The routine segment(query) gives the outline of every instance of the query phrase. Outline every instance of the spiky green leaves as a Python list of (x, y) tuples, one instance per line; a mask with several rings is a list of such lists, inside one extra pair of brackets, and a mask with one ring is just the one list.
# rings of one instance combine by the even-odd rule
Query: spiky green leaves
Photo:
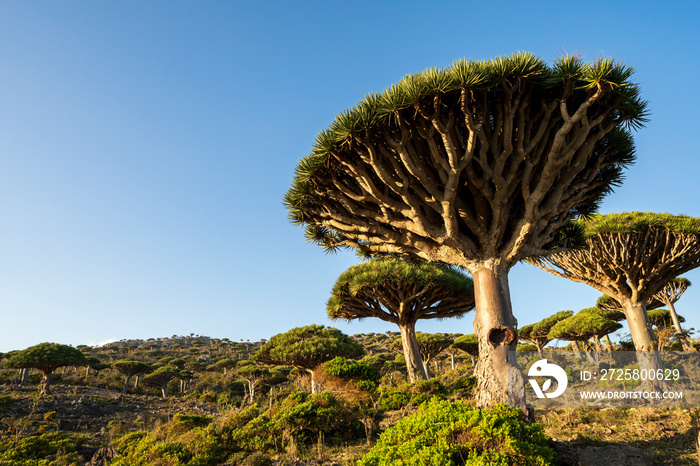
[(544, 90), (555, 89), (554, 93), (564, 85), (576, 89), (605, 88), (611, 102), (615, 101), (620, 109), (616, 117), (634, 127), (642, 126), (647, 120), (646, 102), (640, 99), (638, 86), (631, 79), (634, 69), (609, 59), (601, 59), (591, 63), (583, 63), (578, 56), (565, 55), (556, 60), (550, 67), (541, 59), (530, 53), (520, 52), (510, 56), (505, 56), (483, 61), (457, 60), (448, 69), (430, 68), (421, 73), (410, 74), (381, 93), (370, 93), (354, 108), (340, 112), (328, 129), (319, 133), (310, 155), (301, 160), (296, 170), (293, 185), (285, 197), (284, 204), (289, 208), (293, 223), (304, 221), (296, 210), (303, 201), (304, 194), (314, 188), (310, 182), (313, 176), (334, 152), (348, 143), (356, 136), (389, 123), (393, 114), (407, 108), (417, 106), (423, 101), (434, 96), (460, 92), (489, 91), (499, 92), (502, 85), (513, 86), (525, 81), (536, 84)]
[(260, 348), (254, 357), (255, 361), (267, 365), (286, 365), (309, 371), (324, 362), (339, 356), (354, 358), (361, 356), (364, 352), (362, 346), (337, 329), (318, 325), (312, 325), (304, 327), (299, 327), (282, 334), (275, 335)]
[(329, 251), (345, 246), (373, 256), (397, 255), (468, 266), (485, 258), (501, 257), (511, 266), (528, 256), (541, 254), (572, 242), (566, 225), (571, 219), (592, 213), (606, 194), (621, 181), (623, 169), (635, 159), (630, 133), (617, 127), (631, 120), (641, 125), (645, 118), (645, 105), (633, 91), (637, 86), (629, 81), (633, 70), (608, 60), (588, 64), (567, 55), (550, 66), (528, 52), (486, 61), (459, 61), (445, 69), (434, 68), (408, 76), (382, 93), (368, 95), (354, 108), (340, 113), (330, 127), (320, 133), (310, 154), (299, 162), (292, 186), (283, 199), (293, 224), (306, 226), (306, 238)]

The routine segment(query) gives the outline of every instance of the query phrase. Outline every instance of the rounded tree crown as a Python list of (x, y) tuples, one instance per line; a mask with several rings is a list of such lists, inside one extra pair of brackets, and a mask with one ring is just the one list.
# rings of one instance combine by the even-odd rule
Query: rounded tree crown
[(561, 321), (552, 327), (548, 335), (550, 339), (556, 339), (572, 341), (586, 341), (595, 336), (601, 337), (622, 328), (621, 324), (594, 313), (581, 312)]
[(467, 334), (456, 338), (451, 346), (461, 350), (472, 356), (478, 356), (478, 337), (474, 334)]
[(524, 340), (532, 340), (540, 338), (546, 338), (551, 328), (557, 323), (567, 318), (571, 317), (574, 313), (570, 310), (564, 310), (556, 313), (536, 323), (525, 326), (518, 330), (519, 337)]
[(275, 335), (262, 346), (255, 355), (253, 359), (258, 362), (268, 365), (285, 365), (307, 370), (311, 370), (320, 364), (337, 356), (342, 356), (350, 358), (355, 358), (364, 354), (364, 350), (361, 345), (337, 329), (320, 325), (312, 325), (308, 326), (295, 328), (285, 333)]
[[(416, 311), (425, 309), (425, 313), (435, 312), (430, 318), (459, 317), (474, 308), (474, 289), (472, 280), (465, 274), (455, 268), (444, 264), (420, 261), (401, 260), (394, 258), (378, 258), (351, 267), (341, 274), (334, 285), (327, 307), (328, 316), (333, 319), (347, 319), (362, 318), (380, 313), (375, 304), (390, 308), (395, 307), (403, 300), (411, 300), (410, 308)], [(434, 307), (442, 302), (448, 305), (443, 309)], [(389, 309), (390, 313), (398, 309)], [(418, 311), (416, 317), (422, 317)]]
[(589, 313), (597, 315), (612, 320), (616, 322), (620, 322), (626, 318), (625, 314), (620, 310), (610, 309), (606, 309), (598, 307), (589, 307), (591, 308), (586, 308), (579, 311), (581, 313)]
[(67, 345), (52, 343), (42, 343), (18, 352), (14, 354), (4, 362), (7, 367), (18, 368), (35, 368), (45, 372), (52, 372), (59, 367), (71, 365), (82, 365), (86, 364), (85, 356), (77, 349)]

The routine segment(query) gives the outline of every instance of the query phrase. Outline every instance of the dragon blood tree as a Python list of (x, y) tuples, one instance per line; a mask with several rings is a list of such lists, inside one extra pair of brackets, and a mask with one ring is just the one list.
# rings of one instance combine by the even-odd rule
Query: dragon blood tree
[(459, 349), (465, 352), (470, 356), (473, 367), (476, 365), (476, 359), (479, 355), (479, 351), (478, 338), (473, 334), (469, 334), (467, 335), (463, 335), (456, 338), (451, 346), (453, 348)]
[(477, 370), (480, 406), (501, 402), (524, 407), (524, 383), (516, 367), (517, 322), (512, 313), (507, 273), (519, 260), (552, 252), (566, 240), (569, 220), (592, 213), (603, 196), (621, 181), (622, 170), (635, 160), (630, 128), (641, 126), (646, 118), (645, 102), (640, 100), (638, 87), (630, 81), (632, 69), (604, 58), (588, 65), (575, 56), (562, 56), (550, 66), (531, 54), (521, 53), (488, 61), (458, 61), (446, 69), (432, 69), (408, 76), (380, 94), (370, 93), (353, 109), (340, 113), (330, 127), (319, 134), (311, 153), (299, 162), (294, 181), (284, 200), (294, 224), (305, 226), (307, 238), (328, 250), (344, 247), (355, 248), (368, 255), (399, 255), (461, 266), (469, 271), (474, 280), (476, 306), (475, 329), (481, 349)]
[(585, 309), (572, 316), (562, 320), (551, 327), (548, 335), (550, 339), (557, 339), (571, 341), (572, 345), (576, 345), (580, 342), (586, 344), (592, 338), (594, 339), (597, 352), (601, 352), (600, 342), (600, 338), (619, 329), (623, 326), (615, 321), (604, 317), (597, 313), (593, 312), (589, 309)]
[(646, 303), (672, 279), (700, 265), (700, 219), (666, 214), (632, 212), (618, 214), (594, 215), (588, 220), (577, 220), (578, 224), (583, 230), (586, 241), (585, 247), (556, 253), (531, 259), (531, 263), (555, 275), (587, 284), (612, 297), (622, 305), (637, 352), (654, 350), (654, 335), (647, 316)]
[(271, 366), (289, 366), (310, 373), (312, 394), (316, 392), (315, 372), (321, 364), (338, 356), (354, 359), (364, 354), (364, 350), (361, 345), (337, 329), (320, 325), (312, 325), (292, 329), (285, 333), (275, 335), (263, 345), (259, 349), (252, 359), (259, 363)]
[(327, 304), (327, 311), (330, 318), (350, 320), (374, 317), (399, 325), (404, 356), (410, 381), (414, 382), (418, 379), (427, 379), (428, 375), (422, 360), (417, 340), (415, 327), (418, 319), (441, 319), (451, 317), (461, 317), (466, 313), (474, 309), (474, 295), (472, 279), (455, 269), (442, 264), (419, 261), (405, 261), (392, 258), (378, 258), (349, 268), (340, 275), (333, 288), (331, 296)]
[[(608, 310), (597, 307), (581, 309), (578, 314), (585, 314), (583, 313), (593, 314), (615, 322), (619, 322), (625, 319), (625, 314), (620, 310)], [(604, 331), (593, 335), (592, 338), (594, 342), (596, 351), (601, 352), (603, 348), (601, 341), (601, 338), (605, 339), (608, 351), (612, 351), (613, 347), (612, 341), (610, 339), (608, 334), (612, 333), (623, 326), (620, 324), (617, 328), (611, 331)]]
[(681, 343), (682, 347), (685, 351), (694, 351), (692, 344), (688, 341), (687, 337), (681, 326), (681, 320), (676, 312), (674, 304), (678, 301), (683, 294), (691, 284), (689, 280), (683, 277), (676, 277), (665, 285), (660, 291), (653, 295), (653, 299), (668, 306), (670, 314), (677, 336)]
[(34, 368), (39, 370), (43, 373), (40, 385), (40, 395), (50, 394), (51, 376), (59, 367), (70, 366), (83, 366), (86, 362), (85, 357), (81, 351), (77, 349), (67, 345), (46, 342), (25, 349), (17, 352), (7, 359), (4, 364), (6, 367), (23, 369)]
[(524, 326), (519, 330), (518, 339), (523, 342), (535, 345), (539, 354), (542, 355), (542, 349), (552, 340), (548, 335), (551, 328), (559, 322), (573, 315), (573, 311), (569, 310), (559, 312), (536, 323)]

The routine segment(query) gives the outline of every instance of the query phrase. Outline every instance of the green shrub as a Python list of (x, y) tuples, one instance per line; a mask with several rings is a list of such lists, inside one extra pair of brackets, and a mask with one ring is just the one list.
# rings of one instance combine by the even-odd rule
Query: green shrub
[(293, 438), (297, 444), (303, 444), (307, 445), (317, 441), (320, 435), (327, 439), (338, 441), (362, 437), (363, 428), (357, 418), (356, 406), (346, 404), (329, 392), (324, 392), (310, 395), (305, 392), (294, 392), (281, 403), (279, 411), (273, 416), (273, 420), (279, 432), (284, 432)]
[[(78, 464), (80, 448), (85, 439), (81, 436), (53, 432), (53, 433), (24, 437), (15, 442), (14, 437), (5, 438), (0, 444), (0, 465), (25, 466), (66, 466)], [(51, 456), (56, 458), (52, 461), (44, 459)]]
[(414, 384), (410, 385), (412, 395), (410, 402), (410, 406), (418, 406), (436, 396), (441, 398), (445, 398), (447, 391), (446, 387), (437, 379), (432, 379), (428, 380), (415, 382)]
[(410, 402), (410, 396), (402, 390), (385, 390), (380, 393), (379, 408), (384, 411), (400, 410), (406, 407)]
[(382, 434), (375, 447), (358, 462), (358, 466), (475, 466), (479, 465), (506, 466), (517, 465), (552, 466), (556, 464), (555, 453), (546, 446), (546, 439), (539, 424), (530, 425), (523, 421), (521, 411), (503, 404), (498, 404), (488, 409), (473, 409), (460, 402), (453, 403), (435, 398), (421, 406), (416, 414), (405, 418)]
[(173, 430), (180, 432), (190, 430), (196, 427), (205, 427), (211, 423), (212, 419), (211, 417), (197, 415), (177, 413), (173, 417)]
[(453, 393), (460, 392), (471, 392), (476, 390), (477, 384), (477, 378), (472, 376), (467, 377), (461, 377), (453, 384), (451, 388)]
[(376, 368), (367, 363), (348, 359), (341, 357), (337, 357), (324, 363), (323, 366), (326, 373), (333, 376), (341, 378), (367, 380), (375, 383), (379, 383), (380, 375)]

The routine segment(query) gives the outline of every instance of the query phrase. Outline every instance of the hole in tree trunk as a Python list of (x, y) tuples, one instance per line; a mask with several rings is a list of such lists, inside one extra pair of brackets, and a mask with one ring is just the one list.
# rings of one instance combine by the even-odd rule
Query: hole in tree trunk
[(488, 334), (488, 340), (493, 347), (496, 347), (500, 345), (508, 345), (512, 343), (517, 337), (516, 332), (512, 329), (508, 327), (504, 326), (499, 326), (491, 329)]

